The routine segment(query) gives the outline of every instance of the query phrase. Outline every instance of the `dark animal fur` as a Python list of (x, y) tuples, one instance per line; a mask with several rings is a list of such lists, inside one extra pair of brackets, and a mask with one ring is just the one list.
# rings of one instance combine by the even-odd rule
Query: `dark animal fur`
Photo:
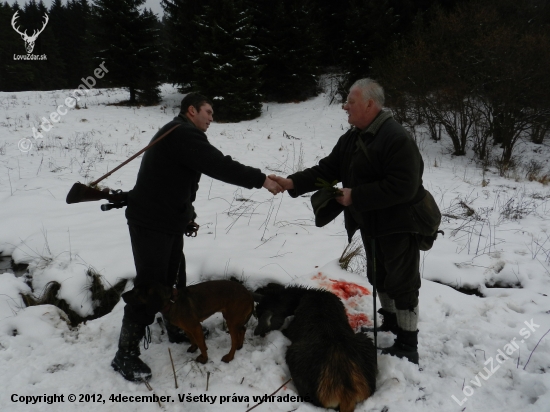
[(145, 304), (148, 311), (155, 313), (164, 309), (164, 315), (172, 324), (185, 331), (192, 344), (187, 352), (194, 352), (199, 348), (201, 353), (196, 360), (201, 363), (205, 363), (208, 359), (205, 341), (200, 322), (217, 312), (221, 312), (226, 322), (231, 338), (231, 351), (223, 357), (221, 361), (230, 362), (234, 357), (235, 351), (242, 348), (246, 329), (245, 325), (252, 314), (254, 307), (254, 301), (252, 295), (244, 286), (237, 282), (226, 280), (215, 280), (192, 285), (178, 290), (178, 299), (170, 305), (171, 289), (158, 283), (138, 286), (122, 295), (125, 302), (133, 304)]
[(263, 337), (268, 332), (274, 330), (279, 330), (283, 325), (287, 317), (293, 315), (306, 289), (300, 287), (286, 288), (282, 285), (270, 283), (266, 286), (258, 289), (254, 292), (254, 299), (259, 302), (256, 308), (256, 312), (258, 319), (258, 324), (254, 331), (254, 335), (260, 335)]
[(328, 291), (297, 286), (285, 287), (272, 287), (258, 290), (262, 296), (256, 296), (259, 301), (256, 310), (260, 321), (254, 333), (258, 335), (279, 328), (287, 316), (294, 315), (294, 319), (283, 333), (293, 342), (287, 349), (286, 360), (294, 383), (300, 396), (308, 396), (315, 405), (327, 408), (339, 408), (341, 412), (350, 412), (354, 410), (356, 403), (367, 399), (375, 391), (376, 377), (376, 351), (370, 338), (362, 334), (355, 334), (349, 324), (343, 303), (337, 296)]

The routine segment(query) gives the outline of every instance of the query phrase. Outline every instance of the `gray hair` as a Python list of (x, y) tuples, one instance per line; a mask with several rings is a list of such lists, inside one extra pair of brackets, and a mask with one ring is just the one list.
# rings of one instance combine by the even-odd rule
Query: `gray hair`
[(365, 102), (371, 99), (381, 108), (384, 106), (385, 98), (384, 94), (384, 90), (381, 85), (374, 80), (367, 78), (357, 80), (350, 88), (350, 91), (355, 88), (360, 89)]

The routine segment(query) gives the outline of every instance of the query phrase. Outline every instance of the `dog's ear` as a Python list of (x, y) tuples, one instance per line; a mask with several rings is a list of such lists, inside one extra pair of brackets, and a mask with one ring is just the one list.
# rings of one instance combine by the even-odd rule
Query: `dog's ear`
[(276, 283), (271, 282), (266, 285), (256, 289), (255, 293), (257, 293), (261, 295), (269, 295), (278, 293), (284, 290), (286, 286)]
[(255, 292), (252, 293), (252, 294), (254, 301), (259, 303), (263, 299), (263, 295)]
[(256, 336), (260, 335), (263, 337), (268, 332), (272, 330), (270, 327), (271, 320), (273, 313), (272, 311), (267, 310), (260, 315), (258, 320), (258, 324), (254, 331), (254, 335)]

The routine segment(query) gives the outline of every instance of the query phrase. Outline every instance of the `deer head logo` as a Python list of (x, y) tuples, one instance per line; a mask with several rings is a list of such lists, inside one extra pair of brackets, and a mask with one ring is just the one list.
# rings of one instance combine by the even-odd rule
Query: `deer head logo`
[(45, 12), (45, 20), (43, 26), (40, 30), (34, 30), (33, 36), (27, 36), (26, 31), (22, 33), (16, 25), (16, 20), (18, 16), (18, 11), (16, 11), (12, 19), (12, 26), (15, 31), (20, 34), (25, 43), (25, 47), (28, 54), (31, 54), (34, 48), (36, 40), (39, 34), (43, 31), (47, 24), (49, 20), (48, 14)]

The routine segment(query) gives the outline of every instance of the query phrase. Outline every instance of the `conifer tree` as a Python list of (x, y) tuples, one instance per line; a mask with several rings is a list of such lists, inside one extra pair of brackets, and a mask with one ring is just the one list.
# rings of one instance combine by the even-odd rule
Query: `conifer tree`
[(193, 64), (198, 57), (198, 51), (197, 42), (198, 34), (194, 22), (197, 17), (203, 12), (204, 7), (211, 2), (208, 0), (161, 0), (161, 4), (164, 10), (163, 24), (165, 25), (167, 43), (166, 44), (166, 56), (163, 63), (165, 67), (167, 81), (179, 86), (180, 91), (185, 92), (190, 90), (193, 80)]
[[(81, 83), (81, 78), (86, 77), (91, 75), (96, 67), (93, 61), (94, 50), (93, 43), (90, 38), (92, 29), (91, 24), (91, 9), (87, 0), (69, 0), (65, 8), (64, 14), (66, 18), (63, 23), (61, 48), (62, 52), (62, 56), (65, 61), (67, 79), (69, 86), (74, 88)], [(102, 83), (99, 79), (97, 87)]]
[(250, 10), (244, 6), (243, 0), (215, 0), (205, 7), (202, 14), (196, 18), (195, 24), (196, 32), (196, 40), (199, 52), (197, 60), (193, 65), (193, 89), (213, 99), (214, 104), (215, 118), (221, 121), (236, 121), (252, 119), (258, 117), (261, 113), (261, 97), (259, 90), (261, 83), (259, 75), (261, 67), (258, 63), (258, 53), (256, 47), (251, 45), (251, 39), (255, 31)]
[(157, 47), (158, 39), (158, 30), (155, 26), (156, 17), (150, 12), (140, 12), (139, 8), (146, 0), (94, 0), (92, 11), (95, 23), (94, 41), (99, 49), (95, 56), (96, 64), (105, 61), (109, 72), (105, 76), (105, 81), (115, 86), (127, 87), (130, 93), (129, 104), (137, 104), (139, 98), (141, 103), (155, 103), (155, 96), (159, 96), (160, 77), (158, 64), (160, 59)]
[[(66, 8), (63, 4), (62, 0), (53, 0), (49, 10), (49, 27), (53, 30), (56, 37), (60, 37), (66, 27), (67, 19)], [(61, 45), (59, 46), (62, 48), (64, 47)]]
[(311, 0), (315, 6), (313, 10), (314, 19), (322, 29), (319, 34), (322, 46), (320, 56), (321, 64), (326, 67), (333, 67), (342, 65), (340, 50), (342, 39), (346, 31), (355, 31), (356, 27), (347, 26), (346, 21), (346, 15), (349, 8), (350, 0), (341, 0), (337, 1), (331, 0)]
[(275, 101), (279, 102), (300, 101), (316, 95), (318, 91), (317, 73), (318, 73), (317, 61), (319, 54), (318, 27), (314, 24), (310, 2), (301, 0), (290, 2), (283, 0), (259, 0), (254, 2), (256, 28), (261, 28), (254, 37), (254, 45), (259, 49), (259, 62), (263, 67), (261, 77), (263, 84), (260, 90), (266, 101)]
[(69, 39), (66, 27), (67, 22), (66, 9), (61, 0), (54, 0), (48, 12), (49, 15), (48, 30), (52, 32), (57, 41), (56, 47), (57, 45), (56, 51), (59, 55), (59, 58), (62, 62), (64, 69), (62, 73), (62, 82), (56, 85), (56, 88), (69, 88), (70, 84), (67, 78), (66, 64), (67, 62), (66, 57), (68, 53), (66, 49)]
[[(38, 37), (35, 49), (34, 54), (45, 54), (48, 60), (36, 61), (41, 65), (37, 65), (37, 77), (38, 82), (37, 87), (38, 90), (50, 90), (59, 89), (67, 87), (66, 78), (65, 64), (61, 56), (59, 49), (59, 42), (53, 30), (49, 25), (49, 21), (44, 30)], [(37, 8), (28, 14), (31, 16), (36, 15), (35, 20), (35, 27), (39, 29), (48, 11), (44, 4), (41, 0), (37, 5)]]
[(343, 33), (342, 44), (340, 49), (342, 66), (344, 70), (344, 79), (340, 93), (343, 99), (347, 94), (348, 90), (352, 83), (358, 79), (370, 76), (372, 72), (372, 65), (375, 59), (382, 57), (389, 53), (391, 43), (394, 39), (395, 28), (398, 20), (388, 0), (351, 0), (347, 13), (345, 26), (354, 30), (347, 30)]
[(345, 12), (344, 30), (341, 37), (340, 60), (345, 76), (341, 93), (342, 97), (347, 96), (347, 89), (357, 79), (373, 75), (373, 63), (378, 59), (384, 59), (391, 51), (397, 40), (406, 41), (420, 16), (428, 20), (432, 17), (428, 12), (433, 5), (439, 3), (446, 9), (451, 9), (457, 0), (346, 0), (349, 2)]
[[(159, 102), (161, 97), (160, 92), (160, 88), (162, 73), (159, 50), (160, 44), (160, 33), (159, 22), (155, 14), (150, 10), (145, 9), (141, 15), (144, 26), (149, 28), (139, 33), (138, 40), (138, 44), (147, 44), (146, 48), (142, 49), (139, 57), (141, 70), (138, 87), (136, 89), (136, 93), (139, 101), (149, 104)], [(157, 63), (158, 64), (151, 64), (151, 60)]]

